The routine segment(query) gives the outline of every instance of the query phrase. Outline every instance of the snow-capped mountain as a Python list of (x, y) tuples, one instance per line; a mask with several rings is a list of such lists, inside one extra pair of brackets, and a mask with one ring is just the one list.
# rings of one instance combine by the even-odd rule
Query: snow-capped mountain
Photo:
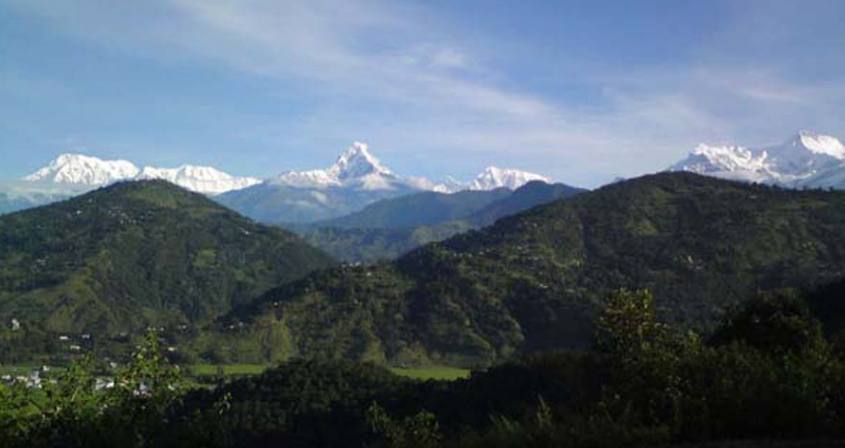
[(782, 144), (757, 148), (730, 145), (718, 146), (699, 145), (685, 159), (668, 168), (677, 171), (689, 171), (697, 173), (736, 180), (777, 184), (790, 187), (817, 187), (822, 186), (845, 187), (845, 147), (837, 138), (805, 131), (801, 131)]
[(699, 144), (685, 159), (670, 167), (670, 171), (689, 171), (697, 173), (736, 180), (759, 182), (767, 181), (775, 175), (769, 168), (767, 161), (767, 154), (755, 151), (742, 146), (728, 145), (712, 146), (705, 144)]
[(146, 167), (141, 171), (131, 162), (124, 160), (103, 160), (96, 157), (79, 154), (62, 154), (45, 166), (34, 173), (23, 178), (23, 181), (53, 184), (59, 186), (73, 186), (93, 188), (102, 186), (122, 180), (163, 179), (195, 192), (212, 195), (243, 188), (260, 183), (260, 179), (252, 177), (236, 177), (211, 167), (206, 167), (187, 165), (172, 169), (166, 168)]
[(802, 131), (784, 144), (767, 148), (765, 150), (772, 162), (772, 169), (781, 175), (781, 181), (785, 183), (792, 182), (797, 182), (803, 185), (819, 174), (833, 168), (841, 166), (845, 160), (845, 146), (837, 139), (831, 136), (816, 134), (806, 131)]
[(303, 171), (289, 171), (267, 181), (272, 184), (296, 188), (308, 188), (323, 189), (333, 187), (340, 187), (361, 190), (391, 190), (404, 187), (418, 190), (450, 193), (468, 189), (473, 190), (490, 190), (503, 187), (514, 190), (531, 181), (538, 180), (551, 183), (550, 179), (541, 175), (513, 169), (505, 169), (489, 166), (471, 182), (461, 182), (447, 176), (447, 182), (438, 182), (422, 177), (405, 177), (396, 175), (369, 151), (367, 143), (355, 142), (340, 155), (332, 166), (326, 169)]
[[(124, 180), (162, 179), (193, 191), (217, 197), (219, 202), (257, 220), (272, 222), (303, 222), (328, 219), (356, 211), (376, 201), (421, 191), (452, 193), (463, 190), (491, 190), (504, 187), (514, 190), (533, 180), (551, 181), (543, 176), (516, 170), (488, 167), (472, 181), (463, 182), (447, 177), (446, 182), (437, 182), (424, 177), (408, 177), (395, 174), (371, 153), (366, 143), (354, 142), (328, 168), (303, 171), (287, 171), (267, 180), (250, 177), (236, 177), (211, 167), (185, 165), (175, 168), (161, 168), (148, 166), (140, 169), (130, 162), (123, 160), (106, 160), (79, 154), (62, 154), (47, 166), (24, 178), (23, 189), (27, 189), (27, 184), (50, 189), (49, 194), (33, 191), (31, 197), (37, 199), (37, 204), (56, 198), (67, 197), (114, 182)], [(10, 204), (14, 192), (14, 209), (35, 202), (20, 194), (21, 188), (1, 190)]]
[(123, 160), (104, 160), (94, 157), (77, 154), (66, 153), (60, 155), (46, 166), (25, 177), (24, 180), (34, 182), (50, 182), (64, 184), (82, 185), (94, 187), (114, 182), (133, 178), (139, 173), (139, 169), (129, 161)]
[(355, 142), (336, 159), (334, 164), (327, 168), (304, 171), (287, 171), (262, 183), (242, 190), (228, 192), (219, 196), (217, 200), (223, 204), (257, 220), (268, 222), (308, 222), (332, 218), (356, 211), (373, 202), (419, 191), (437, 188), (436, 184), (423, 178), (404, 178), (395, 174), (370, 153), (367, 143)]
[(166, 168), (146, 167), (134, 178), (139, 179), (163, 179), (192, 191), (213, 195), (244, 188), (260, 183), (261, 179), (254, 177), (236, 177), (211, 167), (203, 166), (183, 165), (177, 168)]
[(377, 201), (422, 191), (449, 193), (470, 189), (479, 190), (490, 190), (504, 187), (515, 189), (533, 180), (550, 181), (545, 177), (535, 174), (492, 167), (488, 168), (472, 182), (460, 182), (450, 178), (446, 182), (440, 183), (421, 177), (406, 177), (397, 175), (378, 160), (370, 151), (365, 143), (355, 142), (338, 157), (333, 165), (325, 169), (302, 171), (287, 171), (258, 185), (220, 195), (216, 199), (223, 204), (259, 221), (297, 223), (327, 220), (358, 211)]
[(367, 144), (359, 142), (355, 142), (340, 155), (332, 166), (326, 169), (321, 169), (305, 171), (287, 171), (267, 181), (271, 184), (296, 188), (306, 188), (323, 189), (333, 187), (339, 187), (360, 190), (393, 190), (408, 183), (417, 183), (416, 179), (406, 182), (392, 172), (370, 153)]
[(532, 181), (542, 181), (546, 183), (553, 182), (548, 178), (538, 174), (512, 169), (504, 169), (493, 166), (489, 166), (481, 173), (468, 185), (468, 189), (473, 190), (490, 190), (504, 187), (509, 189), (514, 190)]

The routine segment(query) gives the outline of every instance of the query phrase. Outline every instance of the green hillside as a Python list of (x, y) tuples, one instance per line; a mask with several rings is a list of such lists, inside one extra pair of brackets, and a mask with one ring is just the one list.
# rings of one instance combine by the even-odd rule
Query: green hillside
[(422, 245), (443, 240), (460, 233), (491, 224), (499, 219), (557, 199), (572, 197), (587, 190), (560, 184), (549, 184), (535, 180), (512, 192), (506, 189), (487, 191), (466, 191), (450, 194), (427, 192), (379, 201), (358, 212), (332, 220), (308, 224), (289, 224), (285, 226), (302, 236), (307, 242), (326, 251), (336, 258), (348, 262), (371, 262), (394, 259)]
[(532, 181), (513, 191), (513, 193), (501, 199), (491, 203), (482, 209), (471, 214), (467, 220), (477, 226), (486, 226), (492, 224), (500, 218), (512, 215), (555, 200), (573, 197), (587, 190), (560, 183), (549, 184), (541, 181)]
[(512, 195), (511, 191), (504, 187), (489, 191), (462, 191), (451, 194), (432, 192), (423, 192), (380, 201), (374, 203), (355, 213), (331, 220), (314, 223), (315, 226), (322, 227), (356, 228), (361, 229), (382, 229), (411, 228), (421, 226), (428, 226), (454, 220), (464, 219), (480, 211), (491, 204)]
[(724, 311), (758, 290), (786, 286), (809, 288), (845, 277), (845, 193), (785, 190), (731, 182), (685, 173), (663, 173), (615, 184), (498, 221), (495, 225), (416, 250), (393, 263), (367, 267), (343, 267), (314, 274), (298, 282), (270, 291), (260, 300), (231, 314), (218, 325), (216, 333), (202, 336), (195, 344), (206, 355), (224, 359), (263, 358), (280, 359), (296, 355), (318, 355), (380, 361), (466, 365), (486, 364), (519, 352), (553, 348), (587, 346), (593, 337), (592, 319), (602, 296), (619, 287), (648, 288), (654, 292), (659, 314), (675, 323), (708, 329)]
[[(0, 335), (8, 352), (66, 350), (70, 344), (101, 343), (116, 335), (130, 334), (151, 325), (190, 329), (258, 296), (270, 288), (300, 278), (315, 269), (331, 266), (332, 261), (327, 255), (309, 246), (289, 232), (256, 224), (198, 194), (194, 194), (162, 181), (144, 181), (117, 184), (65, 201), (0, 217)], [(68, 341), (56, 342), (58, 333), (68, 337)], [(81, 341), (80, 334), (89, 335)]]
[(428, 226), (421, 226), (409, 228), (363, 228), (317, 227), (289, 227), (296, 232), (308, 243), (323, 250), (339, 260), (352, 263), (372, 263), (382, 261), (389, 261), (425, 244), (441, 241), (457, 234), (477, 228), (470, 223), (462, 220), (456, 220)]

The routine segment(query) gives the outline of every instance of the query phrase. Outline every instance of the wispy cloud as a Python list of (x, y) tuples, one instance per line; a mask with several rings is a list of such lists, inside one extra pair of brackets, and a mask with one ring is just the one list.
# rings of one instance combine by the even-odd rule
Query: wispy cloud
[[(298, 122), (279, 124), (276, 132), (265, 127), (261, 132), (287, 139), (369, 139), (395, 151), (429, 151), (447, 156), (459, 151), (467, 156), (466, 166), (482, 159), (538, 170), (567, 181), (589, 184), (662, 168), (700, 140), (734, 138), (758, 139), (775, 131), (789, 133), (789, 127), (816, 123), (844, 133), (843, 112), (833, 110), (843, 102), (843, 76), (833, 76), (822, 84), (793, 79), (778, 65), (757, 56), (751, 66), (736, 66), (718, 56), (737, 39), (738, 21), (700, 46), (701, 61), (628, 70), (613, 67), (599, 71), (586, 66), (580, 80), (593, 88), (594, 107), (572, 104), (547, 91), (536, 91), (512, 81), (508, 68), (484, 59), (477, 45), (456, 38), (426, 5), (373, 1), (320, 0), (301, 2), (202, 0), (151, 0), (142, 7), (132, 3), (85, 1), (69, 3), (20, 0), (18, 7), (44, 16), (77, 37), (169, 60), (187, 58), (275, 81), (278, 89), (287, 91), (303, 85), (315, 103)], [(487, 52), (497, 44), (495, 36), (489, 36)], [(770, 17), (762, 26), (782, 25)]]

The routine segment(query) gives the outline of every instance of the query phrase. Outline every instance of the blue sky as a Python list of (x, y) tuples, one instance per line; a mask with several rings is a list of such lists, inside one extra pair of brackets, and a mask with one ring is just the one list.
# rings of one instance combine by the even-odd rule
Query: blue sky
[(325, 167), (354, 140), (366, 141), (383, 162), (400, 174), (468, 178), (490, 164), (539, 172), (568, 183), (594, 187), (613, 178), (657, 171), (682, 157), (699, 142), (735, 142), (750, 145), (777, 143), (804, 128), (845, 138), (845, 1), (826, 1), (436, 1), (400, 2), (333, 0), (290, 1), (144, 0), (0, 0), (0, 178), (21, 177), (60, 153), (72, 151), (154, 165), (209, 164), (236, 174), (270, 176), (284, 170)]

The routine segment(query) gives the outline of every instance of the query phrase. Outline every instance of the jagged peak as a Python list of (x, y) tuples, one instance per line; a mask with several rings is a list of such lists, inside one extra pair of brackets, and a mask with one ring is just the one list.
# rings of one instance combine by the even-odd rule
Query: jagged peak
[(684, 159), (669, 168), (671, 170), (689, 171), (732, 179), (756, 182), (774, 183), (792, 187), (807, 185), (814, 185), (814, 178), (822, 173), (831, 178), (829, 173), (839, 170), (845, 170), (845, 146), (835, 137), (805, 130), (794, 134), (783, 143), (764, 147), (747, 147), (736, 145), (699, 145)]
[[(386, 167), (370, 152), (367, 143), (356, 141), (339, 155), (334, 164), (326, 169), (319, 169), (304, 171), (286, 171), (268, 182), (273, 184), (297, 188), (309, 188), (348, 187), (365, 190), (395, 190), (402, 179), (395, 175)], [(414, 188), (410, 183), (409, 187)]]
[(340, 179), (360, 177), (370, 174), (381, 174), (392, 175), (392, 173), (388, 168), (381, 164), (380, 160), (370, 153), (369, 146), (365, 143), (356, 141), (340, 155), (329, 171)]

